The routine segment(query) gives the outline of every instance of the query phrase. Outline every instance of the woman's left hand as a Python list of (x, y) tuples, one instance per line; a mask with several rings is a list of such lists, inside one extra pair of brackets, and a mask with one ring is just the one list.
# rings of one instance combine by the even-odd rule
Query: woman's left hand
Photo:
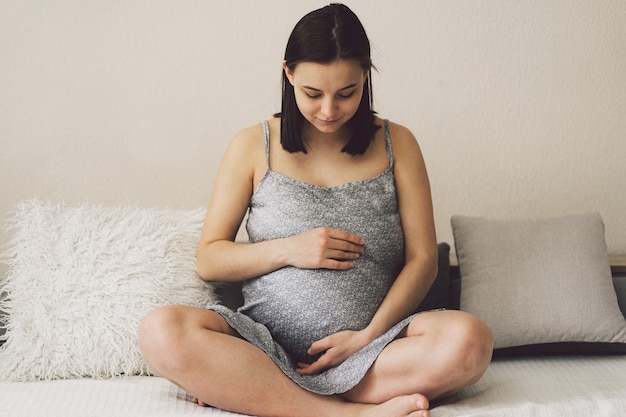
[(302, 375), (311, 375), (318, 374), (328, 369), (339, 365), (344, 362), (347, 358), (371, 342), (364, 332), (347, 330), (333, 334), (315, 342), (311, 346), (308, 351), (309, 355), (314, 356), (320, 353), (324, 352), (316, 361), (310, 364), (304, 363), (298, 363), (298, 368), (296, 368), (296, 372)]

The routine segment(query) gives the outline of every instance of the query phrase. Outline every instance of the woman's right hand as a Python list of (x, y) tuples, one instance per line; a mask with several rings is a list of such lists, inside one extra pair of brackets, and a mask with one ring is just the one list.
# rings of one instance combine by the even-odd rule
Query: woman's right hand
[(358, 235), (344, 230), (327, 227), (320, 227), (286, 238), (288, 242), (288, 263), (293, 266), (305, 269), (330, 269), (343, 270), (353, 268), (353, 261), (359, 258), (364, 249), (364, 239)]

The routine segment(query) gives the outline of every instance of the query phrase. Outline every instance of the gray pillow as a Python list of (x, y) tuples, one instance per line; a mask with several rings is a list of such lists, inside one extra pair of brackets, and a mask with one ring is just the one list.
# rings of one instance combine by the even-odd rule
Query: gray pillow
[(598, 212), (550, 218), (518, 220), (497, 220), (453, 215), (451, 221), (461, 277), (460, 309), (474, 314), (482, 319), (491, 327), (495, 337), (495, 348), (566, 342), (626, 343), (626, 321), (619, 308), (611, 274), (604, 234), (604, 224)]

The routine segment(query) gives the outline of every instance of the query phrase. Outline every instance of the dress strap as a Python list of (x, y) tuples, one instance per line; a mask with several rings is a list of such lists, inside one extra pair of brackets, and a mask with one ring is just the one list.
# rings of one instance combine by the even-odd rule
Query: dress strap
[(263, 127), (264, 139), (266, 158), (267, 165), (268, 171), (270, 168), (270, 143), (269, 138), (270, 140), (269, 128), (268, 121), (264, 119), (262, 123)]
[(388, 159), (391, 168), (392, 167), (393, 169), (394, 162), (393, 153), (391, 143), (391, 138), (389, 130), (389, 121), (388, 119), (384, 119), (384, 128), (386, 144), (386, 148)]
[[(389, 120), (384, 118), (384, 129), (386, 144), (386, 150), (390, 167), (394, 167), (393, 166), (394, 161), (392, 148), (391, 143), (391, 138), (389, 130)], [(266, 158), (267, 166), (270, 170), (270, 141), (269, 126), (267, 120), (263, 120), (262, 124), (263, 128), (264, 139)]]

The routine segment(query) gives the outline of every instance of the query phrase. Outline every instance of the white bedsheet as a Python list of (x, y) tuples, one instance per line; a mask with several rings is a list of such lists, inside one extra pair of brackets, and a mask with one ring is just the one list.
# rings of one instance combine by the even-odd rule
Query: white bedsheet
[[(568, 416), (621, 417), (626, 416), (626, 356), (609, 356), (605, 357), (577, 357), (495, 360), (478, 383), (465, 389), (435, 406), (431, 413), (433, 417), (465, 417), (474, 416), (497, 417), (559, 417)], [(188, 416), (233, 417), (241, 415), (210, 408), (200, 407), (191, 402), (186, 393), (162, 378), (150, 377), (126, 377), (106, 380), (83, 379), (25, 383), (0, 383), (0, 416), (15, 417), (180, 417)]]
[(481, 416), (496, 417), (555, 417), (574, 416), (597, 417), (626, 417), (626, 356), (606, 356), (604, 357), (562, 357), (495, 360), (479, 382), (463, 390), (431, 410), (432, 417), (454, 416), (459, 417)]
[(0, 383), (0, 416), (5, 417), (167, 417), (192, 416), (231, 417), (240, 415), (216, 409), (201, 407), (191, 401), (190, 397), (182, 390), (163, 378), (134, 376), (110, 379), (83, 379), (20, 383)]

